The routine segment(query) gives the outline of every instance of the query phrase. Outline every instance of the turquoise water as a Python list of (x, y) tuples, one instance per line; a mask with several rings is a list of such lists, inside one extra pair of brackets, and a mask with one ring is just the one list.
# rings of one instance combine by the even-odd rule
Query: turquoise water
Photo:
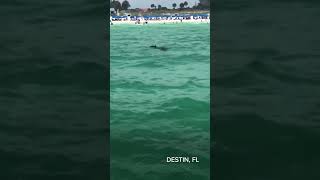
[[(170, 25), (158, 24), (143, 26), (125, 25), (111, 26), (110, 40), (111, 90), (111, 118), (110, 122), (111, 136), (111, 180), (118, 180), (139, 180), (188, 179), (205, 180), (209, 177), (210, 111), (209, 97), (210, 87), (209, 81), (210, 73), (210, 24), (182, 24)], [(166, 163), (166, 156), (197, 156), (200, 163), (180, 163), (176, 164)], [(150, 46), (155, 45), (168, 48), (167, 52), (151, 48)]]

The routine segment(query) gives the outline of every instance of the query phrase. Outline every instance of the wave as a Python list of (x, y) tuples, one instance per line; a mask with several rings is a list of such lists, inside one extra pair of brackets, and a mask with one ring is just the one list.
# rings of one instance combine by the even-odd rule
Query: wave
[[(10, 86), (15, 86), (23, 84), (55, 85), (64, 86), (80, 86), (83, 88), (98, 88), (98, 89), (107, 87), (107, 79), (106, 74), (107, 70), (105, 66), (102, 64), (87, 62), (79, 62), (69, 65), (51, 65), (44, 67), (38, 67), (34, 65), (30, 65), (26, 64), (27, 68), (18, 68), (13, 72), (2, 72), (1, 78), (2, 84), (0, 85), (5, 87)], [(93, 78), (96, 81), (92, 81)]]
[[(168, 84), (168, 82), (162, 82), (161, 79), (155, 79), (155, 78), (148, 80), (148, 82), (139, 81), (119, 80), (112, 80), (111, 83), (111, 87), (119, 88), (132, 89), (134, 92), (134, 89), (139, 90), (156, 91), (160, 90), (177, 89), (181, 89), (181, 91), (186, 90), (190, 88), (210, 88), (209, 85), (209, 79), (207, 84), (199, 83), (200, 80), (189, 80), (179, 83), (175, 83), (171, 85)], [(151, 81), (154, 80), (154, 82)], [(203, 80), (201, 80), (201, 81), (205, 81)]]
[(182, 119), (187, 117), (192, 119), (196, 118), (204, 119), (202, 118), (209, 120), (210, 105), (209, 100), (205, 101), (206, 100), (197, 100), (190, 98), (173, 98), (168, 100), (163, 100), (162, 102), (158, 102), (154, 107), (148, 107), (147, 103), (139, 104), (134, 105), (136, 108), (141, 107), (139, 110), (131, 108), (131, 110), (127, 109), (129, 108), (123, 109), (117, 108), (111, 104), (111, 113), (113, 117), (111, 119), (132, 119), (146, 120), (151, 119), (155, 120), (166, 119)]
[[(298, 55), (291, 55), (285, 56), (272, 54), (269, 58), (258, 58), (263, 55), (260, 54), (259, 57), (243, 66), (231, 74), (221, 76), (216, 78), (216, 85), (224, 87), (241, 87), (252, 86), (265, 83), (272, 82), (275, 80), (285, 83), (292, 84), (305, 84), (316, 85), (320, 83), (320, 81), (317, 77), (320, 75), (309, 71), (315, 68), (309, 69), (307, 73), (305, 69), (296, 69), (290, 68), (291, 63), (299, 63), (302, 65), (313, 61), (306, 61), (306, 58), (315, 58), (319, 55), (308, 56)], [(294, 61), (294, 59), (301, 59), (301, 62)], [(218, 75), (220, 73), (215, 73)]]

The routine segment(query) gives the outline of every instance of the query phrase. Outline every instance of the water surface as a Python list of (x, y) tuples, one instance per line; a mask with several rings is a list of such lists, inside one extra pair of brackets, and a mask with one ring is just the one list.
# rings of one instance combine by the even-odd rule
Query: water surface
[[(210, 108), (209, 101), (210, 86), (209, 82), (210, 74), (210, 24), (155, 24), (153, 25), (117, 25), (111, 26), (111, 47), (110, 51), (111, 73), (111, 118), (110, 122), (111, 134), (111, 179), (149, 180), (176, 179), (209, 179), (209, 137), (210, 121), (209, 112)], [(200, 164), (169, 164), (165, 163), (167, 156), (199, 156)], [(168, 48), (167, 52), (149, 47), (155, 45)]]

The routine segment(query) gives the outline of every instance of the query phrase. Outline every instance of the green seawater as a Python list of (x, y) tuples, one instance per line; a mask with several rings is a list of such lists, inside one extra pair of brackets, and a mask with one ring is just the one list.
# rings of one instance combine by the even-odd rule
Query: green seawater
[[(156, 25), (115, 25), (110, 27), (110, 68), (111, 76), (110, 83), (111, 113), (110, 127), (111, 159), (111, 180), (118, 180), (205, 180), (209, 180), (210, 128), (210, 82), (210, 24), (158, 24)], [(198, 157), (199, 163), (166, 163), (166, 157), (179, 156)], [(149, 47), (153, 45), (169, 48), (165, 51)]]

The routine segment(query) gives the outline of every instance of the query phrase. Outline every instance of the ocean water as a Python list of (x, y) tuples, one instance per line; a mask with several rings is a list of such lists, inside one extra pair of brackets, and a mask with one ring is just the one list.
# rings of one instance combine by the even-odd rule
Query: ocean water
[(282, 0), (267, 1), (263, 0), (252, 1), (246, 0), (227, 0), (225, 1), (216, 1), (214, 5), (214, 48), (214, 66), (212, 107), (214, 126), (212, 133), (214, 142), (213, 157), (213, 179), (235, 180), (278, 180), (289, 179), (293, 180), (306, 179), (320, 179), (320, 174), (318, 170), (320, 158), (319, 154), (320, 150), (319, 142), (320, 136), (320, 72), (319, 54), (320, 40), (318, 33), (320, 29), (320, 24), (318, 20), (320, 16), (319, 9), (320, 5), (318, 1), (308, 0), (296, 0), (292, 1)]
[[(2, 0), (0, 4), (0, 10), (2, 25), (0, 29), (0, 146), (0, 179), (18, 180), (95, 179), (108, 180), (108, 119), (106, 115), (108, 111), (108, 49), (107, 22), (105, 1), (91, 0), (49, 1), (31, 0), (27, 2), (20, 0)], [(320, 3), (315, 0), (254, 0), (226, 0), (214, 1), (213, 12), (215, 27), (212, 33), (213, 66), (212, 111), (213, 129), (212, 134), (214, 142), (212, 174), (215, 179), (232, 180), (283, 180), (320, 179), (319, 166), (320, 139), (319, 124), (320, 91), (319, 58), (320, 37), (319, 13)], [(121, 146), (123, 154), (132, 148), (132, 144)], [(132, 163), (121, 169), (126, 173), (134, 168)], [(177, 34), (184, 31), (175, 31), (170, 34)], [(147, 169), (151, 166), (139, 166)], [(142, 172), (138, 165), (137, 172)]]
[[(111, 109), (110, 113), (111, 171), (111, 180), (153, 180), (190, 179), (209, 180), (210, 125), (210, 24), (157, 24), (141, 26), (127, 25), (115, 25), (110, 27), (110, 105)], [(200, 163), (174, 164), (166, 163), (166, 156), (197, 156)], [(151, 48), (151, 44), (168, 48), (167, 52)]]
[(0, 147), (0, 180), (28, 180), (87, 179), (103, 180), (107, 179), (107, 171), (108, 167), (107, 150), (108, 133), (107, 128), (107, 103), (108, 92), (106, 91), (108, 83), (107, 73), (108, 49), (105, 45), (107, 40), (104, 38), (106, 33), (105, 10), (104, 1), (65, 1), (59, 0), (52, 2), (33, 0), (27, 2), (19, 0), (9, 1), (0, 1), (0, 18), (3, 24), (0, 29)]

